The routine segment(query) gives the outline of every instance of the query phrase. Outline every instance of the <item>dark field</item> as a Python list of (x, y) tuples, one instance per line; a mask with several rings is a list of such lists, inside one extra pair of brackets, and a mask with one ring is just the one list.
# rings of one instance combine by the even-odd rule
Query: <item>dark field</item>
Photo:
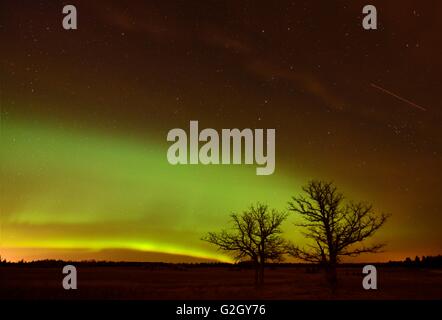
[(309, 273), (305, 267), (284, 267), (270, 268), (266, 270), (266, 283), (264, 289), (256, 290), (253, 285), (253, 270), (228, 267), (207, 267), (181, 266), (156, 268), (139, 266), (78, 266), (78, 290), (64, 290), (61, 283), (63, 278), (62, 267), (8, 266), (0, 268), (0, 299), (175, 299), (179, 300), (204, 299), (276, 299), (280, 300), (311, 299), (442, 299), (442, 269), (422, 269), (395, 267), (378, 267), (378, 290), (367, 291), (362, 288), (362, 267), (343, 267), (339, 269), (339, 287), (336, 293), (332, 294), (326, 285), (322, 272)]

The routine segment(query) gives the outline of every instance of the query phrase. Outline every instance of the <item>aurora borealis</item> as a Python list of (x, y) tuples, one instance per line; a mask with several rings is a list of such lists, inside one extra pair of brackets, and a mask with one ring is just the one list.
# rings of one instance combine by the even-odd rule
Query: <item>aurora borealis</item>
[[(242, 210), (258, 200), (283, 211), (292, 195), (299, 193), (302, 185), (312, 178), (333, 180), (348, 197), (371, 202), (379, 210), (391, 213), (392, 217), (375, 239), (389, 243), (385, 253), (374, 256), (360, 256), (360, 260), (402, 259), (407, 256), (439, 254), (441, 247), (442, 205), (440, 201), (442, 156), (441, 40), (442, 21), (436, 14), (442, 10), (440, 2), (425, 5), (403, 0), (402, 5), (378, 3), (380, 30), (366, 32), (360, 26), (362, 1), (337, 2), (303, 1), (269, 3), (197, 1), (174, 2), (73, 1), (79, 12), (79, 30), (66, 31), (61, 28), (61, 10), (63, 2), (7, 1), (0, 4), (1, 35), (1, 181), (0, 256), (10, 260), (59, 257), (75, 259), (86, 257), (85, 252), (104, 251), (103, 259), (125, 259), (114, 254), (115, 250), (134, 250), (134, 259), (143, 259), (142, 251), (224, 260), (229, 259), (201, 240), (203, 233), (223, 228), (231, 211)], [(191, 120), (198, 120), (203, 128), (276, 128), (276, 170), (271, 176), (257, 176), (251, 165), (201, 165), (171, 166), (167, 160), (167, 132), (173, 128), (186, 128)], [(424, 110), (416, 109), (373, 88), (373, 82), (424, 106)], [(285, 236), (297, 243), (305, 241), (290, 219), (284, 224)]]
[[(213, 167), (185, 167), (171, 168), (165, 157), (166, 143), (161, 149), (161, 143), (145, 139), (137, 141), (88, 133), (57, 129), (12, 121), (3, 124), (2, 162), (4, 173), (2, 178), (16, 183), (21, 189), (6, 188), (4, 196), (14, 201), (15, 206), (10, 209), (6, 205), (2, 209), (14, 213), (12, 217), (4, 216), (2, 241), (4, 246), (56, 248), (86, 248), (91, 249), (124, 248), (211, 257), (209, 253), (204, 253), (199, 239), (207, 227), (215, 228), (223, 222), (226, 209), (220, 208), (219, 203), (225, 203), (235, 210), (241, 209), (256, 198), (265, 201), (282, 203), (289, 195), (290, 181), (282, 177), (273, 177), (272, 189), (253, 175), (253, 168), (233, 168), (229, 170)], [(33, 190), (31, 194), (22, 192), (23, 189)]]

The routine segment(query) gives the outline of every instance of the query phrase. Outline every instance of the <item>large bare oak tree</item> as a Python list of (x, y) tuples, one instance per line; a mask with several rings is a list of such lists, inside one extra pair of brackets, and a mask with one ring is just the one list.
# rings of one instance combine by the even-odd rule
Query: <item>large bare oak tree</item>
[(285, 241), (281, 237), (281, 224), (286, 219), (287, 214), (273, 209), (269, 209), (268, 206), (258, 203), (256, 206), (252, 205), (249, 209), (244, 211), (240, 214), (232, 213), (231, 218), (232, 226), (231, 230), (223, 230), (217, 233), (213, 231), (209, 233), (202, 239), (215, 245), (221, 250), (231, 253), (236, 261), (242, 261), (251, 260), (255, 268), (255, 286), (262, 286), (264, 283), (264, 268), (267, 261), (280, 261), (287, 248)]
[(354, 256), (364, 253), (372, 253), (380, 251), (384, 244), (377, 244), (365, 245), (363, 241), (374, 235), (377, 230), (386, 222), (388, 215), (376, 212), (370, 204), (359, 202), (345, 202), (343, 194), (337, 191), (336, 187), (332, 182), (314, 181), (309, 182), (303, 189), (306, 196), (293, 197), (289, 205), (289, 210), (301, 216), (302, 222), (296, 225), (304, 228), (303, 235), (311, 241), (306, 248), (291, 246), (290, 254), (299, 259), (310, 262), (318, 263), (325, 267), (328, 281), (334, 290), (337, 280), (336, 267), (342, 257), (347, 256)]

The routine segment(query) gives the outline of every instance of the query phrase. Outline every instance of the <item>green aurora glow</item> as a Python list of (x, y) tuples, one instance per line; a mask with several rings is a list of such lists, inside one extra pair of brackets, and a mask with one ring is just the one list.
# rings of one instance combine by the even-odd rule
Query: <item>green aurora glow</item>
[(43, 123), (9, 120), (2, 123), (2, 146), (1, 151), (2, 165), (1, 178), (9, 187), (2, 192), (7, 202), (3, 202), (3, 232), (1, 241), (4, 247), (80, 248), (97, 249), (122, 248), (180, 254), (226, 260), (226, 256), (218, 254), (199, 239), (205, 232), (217, 229), (226, 222), (229, 211), (243, 209), (251, 203), (259, 200), (282, 209), (294, 188), (293, 182), (276, 170), (275, 174), (265, 179), (255, 175), (254, 166), (171, 166), (166, 159), (167, 144), (149, 139), (138, 140), (93, 131), (58, 128)]

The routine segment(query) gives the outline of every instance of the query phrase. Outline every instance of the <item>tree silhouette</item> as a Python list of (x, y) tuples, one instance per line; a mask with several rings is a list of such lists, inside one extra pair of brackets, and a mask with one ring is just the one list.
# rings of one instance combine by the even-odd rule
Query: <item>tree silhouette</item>
[(304, 234), (306, 238), (311, 240), (307, 248), (291, 247), (289, 251), (291, 255), (302, 260), (321, 264), (325, 267), (327, 278), (333, 290), (336, 289), (337, 279), (336, 268), (342, 256), (356, 256), (363, 253), (371, 253), (378, 252), (385, 244), (364, 245), (360, 243), (372, 236), (387, 221), (388, 215), (384, 214), (377, 214), (373, 209), (372, 205), (360, 202), (344, 202), (344, 195), (338, 191), (334, 183), (312, 180), (303, 189), (307, 196), (292, 197), (292, 201), (289, 204), (289, 210), (301, 216), (304, 221), (296, 225), (304, 228)]
[(281, 231), (280, 227), (282, 223), (286, 218), (288, 214), (271, 209), (266, 205), (258, 203), (239, 214), (231, 213), (232, 230), (222, 230), (220, 233), (210, 232), (202, 239), (215, 245), (221, 250), (226, 251), (233, 255), (236, 261), (244, 261), (249, 259), (253, 262), (255, 269), (255, 286), (262, 286), (264, 283), (264, 267), (267, 261), (278, 261), (282, 260), (282, 255), (287, 252), (287, 246), (285, 241), (281, 237)]

